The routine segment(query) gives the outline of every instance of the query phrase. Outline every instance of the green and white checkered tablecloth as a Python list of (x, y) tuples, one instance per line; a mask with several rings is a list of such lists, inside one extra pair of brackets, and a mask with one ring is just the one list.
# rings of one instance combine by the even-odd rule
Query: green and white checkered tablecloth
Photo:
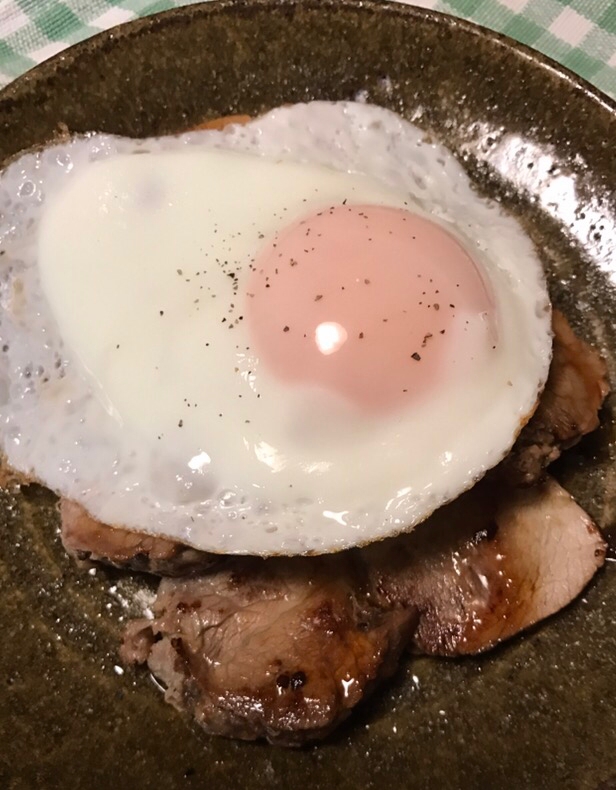
[[(460, 16), (509, 35), (545, 53), (581, 75), (611, 96), (616, 96), (616, 0), (399, 0), (409, 4), (448, 12)], [(185, 4), (188, 0), (0, 0), (0, 86), (68, 46), (100, 31), (135, 18)]]

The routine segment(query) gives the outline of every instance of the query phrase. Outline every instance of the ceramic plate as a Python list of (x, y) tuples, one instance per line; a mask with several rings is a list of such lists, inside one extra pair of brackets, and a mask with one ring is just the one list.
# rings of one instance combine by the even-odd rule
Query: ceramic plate
[[(208, 737), (166, 704), (145, 672), (120, 672), (116, 651), (133, 584), (112, 571), (82, 572), (65, 557), (59, 542), (53, 497), (33, 486), (20, 493), (8, 489), (0, 494), (0, 620), (3, 636), (0, 652), (0, 786), (11, 788), (209, 788), (431, 788), (463, 790), (616, 787), (616, 568), (610, 561), (579, 600), (545, 624), (482, 658), (458, 660), (406, 659), (397, 677), (330, 739), (319, 746), (293, 751)], [(285, 102), (362, 97), (398, 111), (452, 148), (482, 193), (497, 198), (519, 216), (541, 252), (554, 298), (581, 332), (604, 351), (616, 383), (616, 290), (615, 105), (587, 84), (536, 53), (484, 29), (437, 13), (377, 2), (242, 0), (193, 6), (131, 23), (71, 48), (16, 81), (0, 95), (0, 160), (52, 138), (63, 125), (76, 132), (96, 130), (136, 136), (175, 132), (210, 117), (239, 112), (253, 114)], [(609, 533), (616, 506), (614, 446), (616, 400), (612, 396), (603, 413), (603, 428), (568, 454), (554, 471)]]

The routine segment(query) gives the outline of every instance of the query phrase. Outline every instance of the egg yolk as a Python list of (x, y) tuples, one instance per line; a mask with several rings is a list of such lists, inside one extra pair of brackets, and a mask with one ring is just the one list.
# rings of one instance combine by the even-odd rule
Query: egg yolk
[(289, 383), (302, 383), (325, 388), (347, 398), (364, 411), (381, 413), (401, 408), (413, 400), (423, 398), (446, 384), (446, 370), (453, 343), (458, 353), (471, 357), (479, 351), (463, 339), (470, 320), (485, 322), (485, 344), (497, 342), (493, 302), (489, 288), (474, 261), (458, 241), (436, 223), (403, 209), (378, 206), (339, 206), (318, 212), (285, 228), (266, 244), (253, 263), (247, 289), (246, 311), (256, 352), (270, 371)]

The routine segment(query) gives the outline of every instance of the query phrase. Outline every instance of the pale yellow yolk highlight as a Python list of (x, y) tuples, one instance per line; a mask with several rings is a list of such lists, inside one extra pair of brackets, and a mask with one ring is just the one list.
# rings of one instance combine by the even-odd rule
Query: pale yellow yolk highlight
[(470, 318), (483, 318), (487, 331), (480, 337), (483, 344), (496, 344), (495, 312), (491, 295), (475, 263), (457, 240), (436, 224), (409, 211), (385, 206), (335, 206), (304, 218), (278, 233), (256, 260), (247, 290), (247, 316), (257, 353), (273, 372), (288, 382), (302, 382), (332, 390), (365, 411), (382, 412), (404, 406), (417, 399), (424, 399), (446, 384), (444, 361), (453, 343), (466, 356), (461, 365), (486, 349), (476, 347), (478, 336), (463, 338)]

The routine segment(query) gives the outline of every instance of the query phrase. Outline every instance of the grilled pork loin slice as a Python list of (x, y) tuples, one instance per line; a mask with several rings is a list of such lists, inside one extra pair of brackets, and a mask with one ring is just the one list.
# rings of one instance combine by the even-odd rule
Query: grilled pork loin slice
[(217, 561), (217, 556), (196, 550), (191, 547), (165, 538), (108, 526), (93, 519), (82, 506), (67, 499), (60, 499), (61, 532), (62, 542), (67, 552), (81, 562), (86, 563), (98, 561), (118, 567), (161, 575), (179, 576), (205, 569)]
[(410, 535), (366, 547), (362, 552), (373, 586), (384, 601), (392, 605), (415, 606), (419, 615), (412, 644), (414, 651), (432, 655), (451, 656), (480, 653), (558, 611), (576, 597), (604, 562), (607, 547), (600, 531), (585, 512), (555, 480), (549, 478), (533, 488), (500, 488), (487, 479), (451, 504), (441, 509)]
[(190, 579), (162, 581), (154, 607), (155, 621), (141, 620), (129, 624), (121, 653), (125, 662), (147, 662), (151, 672), (166, 686), (166, 700), (180, 709), (187, 709), (209, 733), (244, 739), (266, 738), (272, 743), (290, 746), (327, 735), (377, 683), (394, 672), (400, 655), (412, 636), (416, 619), (414, 608), (384, 607), (372, 602), (363, 579), (363, 567), (350, 552), (332, 556), (280, 559), (235, 558), (215, 572)]
[(606, 365), (598, 352), (576, 335), (562, 313), (555, 309), (552, 320), (554, 335), (552, 364), (547, 382), (534, 415), (522, 430), (511, 452), (499, 467), (499, 473), (512, 484), (530, 485), (540, 479), (546, 467), (560, 456), (563, 450), (575, 444), (585, 435), (595, 430), (599, 425), (599, 411), (609, 391)]
[(581, 591), (605, 559), (605, 542), (588, 516), (555, 481), (549, 480), (534, 489), (499, 489), (485, 481), (440, 511), (413, 532), (361, 549), (315, 558), (230, 558), (221, 566), (192, 579), (161, 581), (152, 619), (135, 621), (127, 629), (121, 657), (128, 663), (147, 663), (151, 671), (166, 686), (166, 699), (180, 709), (188, 710), (209, 733), (239, 738), (265, 737), (272, 743), (295, 745), (326, 735), (381, 681), (392, 674), (404, 646), (423, 653), (450, 656), (483, 651), (561, 609)]

